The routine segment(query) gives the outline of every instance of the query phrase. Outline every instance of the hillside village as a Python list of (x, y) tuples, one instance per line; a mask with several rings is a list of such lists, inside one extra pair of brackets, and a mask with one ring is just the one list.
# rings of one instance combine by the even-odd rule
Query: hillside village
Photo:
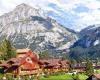
[(66, 60), (56, 59), (49, 59), (45, 60), (47, 59), (40, 60), (38, 54), (37, 54), (33, 52), (29, 49), (17, 49), (16, 51), (17, 55), (16, 58), (12, 58), (8, 60), (3, 63), (0, 64), (0, 66), (3, 70), (3, 74), (6, 74), (11, 73), (13, 77), (29, 75), (37, 75), (44, 74), (45, 71), (47, 73), (45, 74), (50, 74), (54, 72), (63, 71), (67, 72), (69, 70), (69, 66), (70, 62)]
[[(32, 0), (19, 0), (19, 2), (21, 1), (26, 3), (17, 4), (17, 0), (10, 0), (7, 2), (11, 1), (15, 1), (16, 5), (17, 6), (13, 7), (14, 4), (10, 6), (10, 2), (7, 8), (11, 9), (13, 9), (8, 11), (8, 12), (2, 15), (1, 14), (4, 10), (6, 12), (6, 8), (2, 9), (4, 6), (2, 5), (6, 3), (1, 1), (7, 1), (5, 0), (0, 0), (1, 6), (0, 4), (0, 80), (100, 80), (100, 22), (99, 15), (98, 15), (100, 11), (100, 1), (96, 0), (96, 4), (95, 2), (91, 3), (94, 4), (93, 6), (89, 5), (92, 1), (93, 0), (88, 1), (80, 0), (71, 1), (71, 0), (38, 0), (40, 1)], [(60, 3), (62, 2), (60, 1), (66, 1), (70, 2), (67, 7), (65, 2)], [(40, 7), (36, 6), (43, 3), (44, 7)], [(44, 5), (44, 1), (47, 1), (46, 5)], [(39, 4), (35, 5), (34, 6), (34, 2), (37, 3)], [(86, 8), (88, 13), (84, 12), (85, 10)], [(75, 6), (71, 9), (71, 5)], [(27, 1), (31, 2), (31, 6), (28, 2)], [(61, 4), (65, 4), (65, 5), (58, 6)], [(83, 7), (83, 4), (87, 4), (85, 5)], [(62, 9), (66, 7), (66, 9)], [(94, 9), (94, 7), (96, 8), (98, 9)], [(91, 11), (94, 10), (94, 12)]]
[[(21, 80), (23, 79), (22, 77), (26, 78), (25, 77), (27, 76), (29, 78), (25, 80), (33, 80), (32, 76), (33, 77), (34, 75), (34, 79), (39, 80), (41, 80), (40, 77), (43, 76), (48, 79), (45, 80), (48, 80), (49, 76), (52, 75), (63, 74), (67, 76), (67, 75), (71, 75), (74, 76), (80, 74), (82, 74), (83, 75), (86, 71), (87, 66), (86, 65), (87, 62), (75, 63), (74, 63), (67, 59), (60, 59), (62, 58), (58, 59), (54, 58), (49, 59), (51, 58), (45, 59), (40, 59), (38, 54), (32, 51), (32, 50), (27, 48), (23, 49), (18, 49), (14, 50), (16, 51), (16, 57), (12, 58), (11, 58), (0, 63), (0, 74), (4, 76), (1, 77), (2, 80), (8, 80), (7, 77), (7, 75), (11, 76), (13, 78), (9, 80), (17, 79)], [(99, 74), (100, 68), (100, 63), (98, 62), (93, 61), (92, 65), (93, 69), (93, 73), (86, 77), (87, 76), (84, 76), (88, 79), (86, 80), (91, 80), (95, 78), (97, 79), (95, 80), (99, 80), (100, 78), (100, 72)], [(75, 80), (75, 77), (71, 78), (74, 80)]]
[[(0, 79), (5, 80), (17, 80), (15, 79), (21, 80), (25, 79), (26, 80), (35, 80), (33, 79), (40, 80), (49, 80), (50, 76), (55, 77), (58, 79), (59, 77), (57, 76), (62, 76), (61, 79), (68, 80), (78, 80), (76, 79), (82, 80), (80, 79), (87, 80), (92, 80), (92, 78), (96, 78), (98, 80), (100, 79), (100, 63), (99, 59), (95, 60), (91, 60), (87, 59), (86, 61), (78, 61), (72, 60), (65, 58), (62, 57), (58, 58), (46, 56), (49, 54), (47, 53), (37, 53), (28, 48), (18, 49), (14, 48), (9, 40), (5, 39), (0, 46)], [(52, 80), (56, 79), (54, 78), (50, 79)], [(44, 55), (39, 55), (42, 54)], [(81, 75), (81, 79), (80, 77)]]

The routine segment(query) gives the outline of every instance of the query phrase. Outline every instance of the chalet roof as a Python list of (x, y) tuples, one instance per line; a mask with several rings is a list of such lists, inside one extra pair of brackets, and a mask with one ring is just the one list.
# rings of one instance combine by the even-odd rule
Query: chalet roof
[(61, 67), (60, 66), (55, 66), (52, 68), (56, 69)]
[(92, 76), (94, 76), (98, 79), (100, 79), (100, 74), (95, 74)]
[(69, 61), (68, 60), (56, 59), (48, 59), (46, 60), (41, 60), (42, 64), (43, 67), (46, 68), (55, 68), (56, 69), (62, 67), (62, 68), (69, 67), (69, 65), (68, 67)]
[(96, 66), (93, 66), (97, 69), (100, 69), (100, 65)]
[(64, 65), (71, 63), (67, 60), (62, 60), (61, 63), (63, 65)]
[(18, 66), (22, 65), (25, 61), (25, 58), (27, 57), (22, 57), (24, 58), (11, 58), (10, 60), (6, 61), (7, 64), (11, 64), (13, 66)]
[[(30, 49), (26, 48), (27, 49), (18, 49), (15, 51), (19, 54), (28, 53), (26, 54), (31, 56), (29, 57), (33, 57), (34, 55), (34, 59), (37, 58), (39, 59), (39, 55), (34, 52), (33, 53)], [(32, 54), (31, 55), (31, 53), (32, 53)]]
[(50, 66), (59, 65), (59, 62), (62, 60), (58, 59), (48, 59), (46, 60), (41, 60), (41, 62), (45, 64), (46, 63), (50, 65)]
[[(23, 66), (23, 69), (34, 69), (35, 68), (34, 65), (36, 63), (40, 64), (41, 62), (39, 61), (39, 59), (38, 59), (37, 54), (33, 53), (32, 51), (28, 51), (28, 50), (30, 50), (30, 49), (19, 49), (17, 50), (18, 52), (22, 52), (25, 51), (26, 52), (26, 51), (28, 51), (27, 53), (25, 54), (25, 56), (22, 57), (12, 58), (6, 61), (5, 64), (2, 64), (0, 65), (1, 67), (7, 67), (10, 68), (11, 66), (21, 66), (21, 65), (25, 65)], [(27, 61), (28, 58), (31, 58), (31, 59), (33, 63)], [(27, 50), (25, 51), (25, 50)], [(21, 50), (21, 51), (20, 50)], [(33, 63), (34, 63), (34, 64)]]
[(13, 58), (9, 59), (7, 62), (6, 60), (7, 63), (11, 62), (15, 63), (19, 61), (20, 60), (22, 59), (20, 58)]
[(0, 67), (3, 67), (8, 68), (10, 66), (8, 64), (4, 63), (2, 64), (0, 64)]
[(27, 52), (31, 49), (25, 48), (27, 49), (17, 49), (16, 52), (18, 53), (22, 53)]
[[(30, 69), (28, 70), (34, 69), (34, 64), (24, 63), (26, 62), (26, 58), (28, 57), (24, 57), (19, 59), (17, 58), (13, 58), (7, 61), (3, 64), (0, 64), (0, 67), (11, 68), (9, 67), (16, 66), (20, 66), (24, 64), (23, 69), (28, 69), (26, 70)], [(12, 62), (14, 63), (11, 63), (11, 65), (8, 63)]]
[(65, 65), (71, 63), (67, 60), (55, 59), (49, 59), (45, 60), (41, 60), (42, 63), (55, 64), (53, 65), (60, 64)]

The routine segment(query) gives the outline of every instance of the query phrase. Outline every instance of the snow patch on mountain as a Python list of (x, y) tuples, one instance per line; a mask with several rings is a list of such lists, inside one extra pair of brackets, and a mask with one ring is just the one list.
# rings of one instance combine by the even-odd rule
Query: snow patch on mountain
[(94, 46), (98, 45), (100, 42), (99, 40), (97, 40), (94, 42)]
[(100, 24), (97, 24), (90, 26), (86, 28), (88, 30), (95, 29), (99, 27), (100, 27)]

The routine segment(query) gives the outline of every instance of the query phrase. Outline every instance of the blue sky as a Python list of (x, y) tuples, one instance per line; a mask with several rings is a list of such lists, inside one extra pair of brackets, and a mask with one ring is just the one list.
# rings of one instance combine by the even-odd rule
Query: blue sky
[(25, 3), (34, 7), (38, 9), (40, 6), (42, 10), (49, 16), (55, 19), (60, 23), (69, 28), (73, 29), (77, 31), (79, 31), (89, 25), (96, 24), (100, 24), (100, 0), (0, 0), (0, 15), (1, 15), (8, 12), (12, 10), (18, 5), (22, 3)]
[(89, 12), (89, 8), (82, 4), (83, 5), (80, 4), (78, 5), (77, 6), (74, 10), (73, 8), (73, 10), (78, 13)]

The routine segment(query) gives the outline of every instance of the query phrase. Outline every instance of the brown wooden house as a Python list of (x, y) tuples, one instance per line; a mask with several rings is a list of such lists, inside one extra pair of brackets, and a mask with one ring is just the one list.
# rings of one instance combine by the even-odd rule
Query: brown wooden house
[(52, 73), (53, 72), (64, 71), (68, 71), (69, 69), (69, 61), (65, 60), (57, 59), (49, 59), (45, 60), (41, 60), (42, 64), (42, 67), (44, 71), (51, 72)]
[(100, 74), (95, 74), (91, 75), (88, 79), (85, 80), (100, 80)]
[(84, 72), (85, 72), (86, 68), (86, 67), (85, 63), (75, 63), (77, 64), (72, 64), (71, 67), (73, 70), (73, 72), (78, 73), (76, 72), (81, 72), (79, 73)]
[(40, 67), (40, 63), (38, 55), (34, 53), (29, 49), (20, 49), (16, 50), (17, 53), (17, 57), (15, 58), (13, 58), (9, 60), (2, 64), (0, 64), (0, 67), (2, 67), (4, 71), (4, 73), (13, 73), (15, 75), (26, 75), (37, 74), (39, 71)]

